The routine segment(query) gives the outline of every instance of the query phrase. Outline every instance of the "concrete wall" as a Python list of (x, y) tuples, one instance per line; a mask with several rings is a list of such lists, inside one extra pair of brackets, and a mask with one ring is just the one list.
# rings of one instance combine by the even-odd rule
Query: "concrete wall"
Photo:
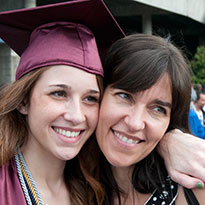
[(201, 23), (204, 23), (205, 25), (205, 1), (203, 0), (132, 0), (134, 1), (145, 4), (155, 7), (172, 12), (177, 14), (186, 16), (195, 20)]
[(18, 9), (25, 8), (34, 7), (36, 5), (36, 1), (34, 0), (1, 0), (1, 2), (0, 11), (4, 11)]
[(5, 84), (14, 81), (15, 77), (15, 71), (19, 61), (19, 57), (6, 45), (2, 43), (0, 45), (0, 66), (1, 64), (0, 71), (0, 85), (3, 84)]
[[(0, 43), (0, 85), (7, 83), (13, 82), (15, 79), (15, 73), (19, 60), (19, 56), (6, 45), (5, 43), (1, 42)], [(36, 1), (34, 0), (1, 0), (1, 4), (0, 11), (4, 11), (23, 8), (33, 7), (36, 5)]]
[[(198, 45), (204, 45), (205, 41), (205, 24), (197, 21), (185, 15), (185, 11), (187, 11), (187, 6), (185, 6), (185, 3), (193, 6), (191, 12), (201, 11), (204, 6), (205, 0), (201, 1), (201, 0), (192, 1), (194, 0), (187, 1), (183, 0), (117, 0), (104, 0), (111, 11), (114, 15), (121, 26), (126, 33), (127, 34), (136, 33), (134, 32), (143, 33), (153, 33), (158, 35), (165, 36), (170, 34), (173, 38), (174, 41), (178, 46), (187, 48), (187, 54), (189, 57), (191, 59), (195, 52)], [(179, 12), (184, 12), (182, 14)], [(205, 13), (205, 9), (203, 12)]]

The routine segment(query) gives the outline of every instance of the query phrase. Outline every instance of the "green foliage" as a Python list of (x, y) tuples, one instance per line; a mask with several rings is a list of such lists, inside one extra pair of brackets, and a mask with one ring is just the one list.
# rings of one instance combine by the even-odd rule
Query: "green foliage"
[(192, 79), (196, 84), (200, 84), (198, 83), (205, 85), (205, 46), (201, 46), (197, 47), (197, 50), (191, 62), (191, 66), (193, 73)]

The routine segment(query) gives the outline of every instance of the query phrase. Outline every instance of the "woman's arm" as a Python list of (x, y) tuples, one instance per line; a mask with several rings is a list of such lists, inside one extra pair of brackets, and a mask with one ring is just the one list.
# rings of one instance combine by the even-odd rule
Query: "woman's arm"
[(176, 129), (167, 133), (162, 139), (158, 147), (158, 150), (161, 156), (164, 158), (167, 169), (170, 176), (173, 180), (187, 188), (195, 188), (198, 184), (198, 188), (200, 186), (198, 183), (201, 183), (202, 187), (204, 187), (205, 177), (205, 141), (199, 138), (189, 134), (186, 134), (177, 129)]

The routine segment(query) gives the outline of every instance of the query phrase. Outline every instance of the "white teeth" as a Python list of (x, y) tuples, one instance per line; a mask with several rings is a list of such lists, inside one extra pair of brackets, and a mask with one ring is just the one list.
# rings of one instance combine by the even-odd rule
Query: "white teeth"
[(122, 136), (118, 133), (114, 131), (114, 134), (120, 139), (122, 139)]
[(128, 144), (132, 144), (133, 142), (132, 138), (131, 140), (130, 138), (127, 142)]
[(140, 142), (140, 140), (133, 141), (135, 140), (132, 139), (128, 139), (127, 137), (123, 136), (122, 136), (118, 133), (114, 131), (114, 134), (122, 141), (128, 144), (136, 144)]
[(56, 128), (53, 129), (58, 133), (67, 137), (71, 137), (72, 138), (77, 136), (80, 134), (80, 130), (79, 132), (75, 132), (67, 131), (62, 129)]
[(122, 140), (123, 142), (127, 142), (128, 140), (128, 138), (127, 137), (123, 137)]

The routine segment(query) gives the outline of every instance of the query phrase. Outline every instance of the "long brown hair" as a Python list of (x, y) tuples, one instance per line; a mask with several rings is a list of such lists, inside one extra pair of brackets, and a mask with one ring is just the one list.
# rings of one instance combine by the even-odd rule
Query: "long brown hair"
[[(14, 155), (15, 151), (21, 147), (25, 143), (28, 138), (28, 127), (25, 116), (18, 111), (18, 107), (23, 103), (29, 103), (31, 93), (33, 88), (38, 80), (41, 76), (44, 71), (49, 68), (45, 68), (43, 69), (36, 69), (30, 72), (18, 80), (8, 85), (3, 87), (0, 91), (0, 97), (1, 95), (0, 104), (0, 167), (11, 159)], [(97, 158), (94, 157), (93, 153), (95, 146), (91, 137), (89, 140), (84, 146), (78, 155), (74, 159), (67, 161), (66, 166), (64, 172), (65, 181), (67, 185), (69, 191), (72, 204), (77, 205), (87, 205), (102, 204), (104, 193), (103, 189), (97, 179), (99, 177), (97, 169)], [(102, 96), (103, 88), (102, 77), (97, 76), (97, 82), (100, 89)]]
[(0, 160), (0, 166), (12, 158), (16, 149), (21, 147), (26, 141), (28, 136), (28, 132), (26, 120), (24, 115), (23, 115), (18, 111), (18, 107), (23, 103), (29, 102), (29, 99), (32, 89), (42, 73), (46, 70), (44, 69), (38, 69), (35, 71), (31, 72), (24, 76), (20, 79), (2, 88), (0, 96), (1, 96), (0, 103)]

